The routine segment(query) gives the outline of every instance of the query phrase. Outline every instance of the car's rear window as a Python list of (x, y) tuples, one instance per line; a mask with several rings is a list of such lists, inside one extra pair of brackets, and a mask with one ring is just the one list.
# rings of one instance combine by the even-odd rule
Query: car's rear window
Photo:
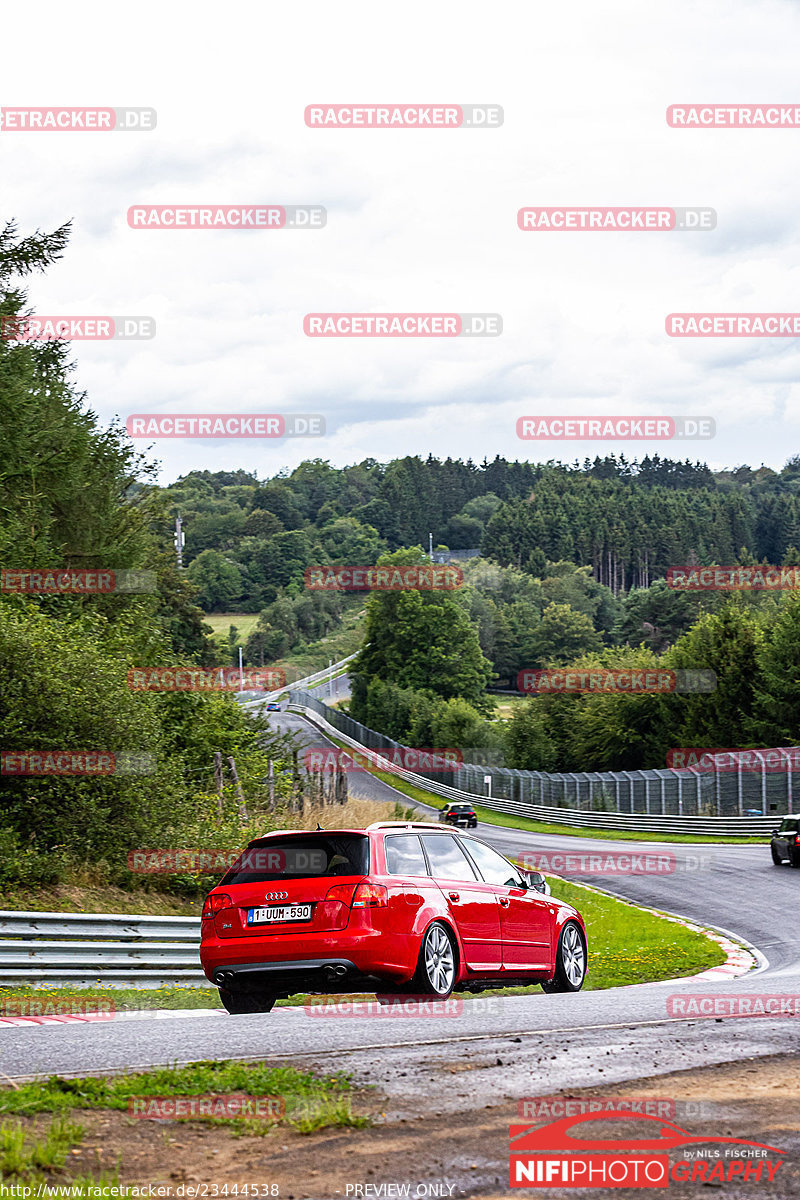
[(784, 819), (779, 830), (782, 832), (796, 832), (798, 828), (798, 819)]
[(417, 876), (423, 876), (428, 875), (428, 869), (418, 835), (413, 834), (400, 834), (385, 837), (385, 848), (387, 872), (391, 874)]
[(322, 876), (342, 876), (365, 875), (369, 873), (369, 841), (367, 835), (315, 833), (265, 839), (254, 842), (245, 850), (221, 881), (220, 885), (257, 883)]
[(473, 881), (478, 877), (467, 857), (454, 837), (444, 834), (426, 834), (422, 834), (422, 840), (430, 866), (432, 875), (437, 878)]

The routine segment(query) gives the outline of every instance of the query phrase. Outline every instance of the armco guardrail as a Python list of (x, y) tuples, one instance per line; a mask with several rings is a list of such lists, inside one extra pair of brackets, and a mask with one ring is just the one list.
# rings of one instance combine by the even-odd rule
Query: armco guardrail
[(272, 701), (285, 694), (291, 689), (303, 689), (312, 684), (338, 673), (340, 669), (356, 657), (356, 652), (324, 669), (284, 687), (258, 697), (252, 700), (242, 702), (242, 708), (254, 708)]
[(186, 986), (210, 986), (201, 969), (199, 960), (200, 920), (194, 918), (104, 914), (77, 914), (50, 912), (0, 911), (0, 985), (26, 984), (60, 986), (122, 986), (157, 987), (178, 984)]
[[(387, 762), (386, 767), (397, 777), (448, 800), (471, 801), (491, 810), (553, 824), (627, 832), (680, 833), (706, 836), (767, 837), (781, 815), (717, 816), (658, 813), (593, 811), (571, 806), (551, 806), (486, 795), (477, 790), (470, 790), (449, 786), (429, 777), (406, 770)], [(348, 723), (355, 725), (351, 718), (331, 708), (304, 692), (290, 689), (290, 703), (319, 728), (355, 750), (370, 750), (373, 756), (380, 756), (381, 749), (395, 748), (398, 744), (380, 734), (374, 734), (374, 740), (380, 744), (371, 746), (355, 738), (343, 728)], [(467, 768), (467, 764), (458, 774), (467, 773), (482, 781), (485, 773), (495, 775), (496, 771), (483, 767)], [(645, 772), (618, 773), (623, 784), (638, 782)], [(538, 773), (507, 771), (511, 777)], [(650, 772), (659, 784), (661, 772)]]

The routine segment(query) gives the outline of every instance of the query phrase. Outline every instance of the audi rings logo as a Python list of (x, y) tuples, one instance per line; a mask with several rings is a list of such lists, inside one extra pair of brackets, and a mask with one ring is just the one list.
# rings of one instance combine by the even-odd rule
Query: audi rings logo
[(270, 892), (265, 895), (265, 900), (277, 900), (288, 899), (288, 892), (284, 891), (279, 892)]

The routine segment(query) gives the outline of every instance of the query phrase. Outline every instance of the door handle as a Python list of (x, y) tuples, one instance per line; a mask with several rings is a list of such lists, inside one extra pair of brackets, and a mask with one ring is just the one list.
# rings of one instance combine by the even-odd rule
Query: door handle
[(460, 894), (455, 891), (451, 891), (447, 894), (451, 900), (455, 902), (458, 902), (460, 898)]
[(499, 903), (501, 907), (508, 908), (510, 904), (510, 900), (504, 896), (499, 899)]

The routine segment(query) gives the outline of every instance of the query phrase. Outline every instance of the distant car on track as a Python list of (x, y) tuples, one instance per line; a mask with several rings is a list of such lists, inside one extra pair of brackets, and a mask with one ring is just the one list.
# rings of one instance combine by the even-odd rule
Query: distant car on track
[(463, 826), (467, 828), (477, 828), (478, 822), (477, 815), (472, 805), (468, 803), (456, 802), (448, 802), (439, 813), (439, 821), (454, 826)]
[(280, 703), (276, 702), (270, 702), (265, 705), (266, 711), (281, 711)]
[(276, 1000), (299, 992), (336, 993), (367, 991), (447, 997), (453, 990), (474, 992), (511, 984), (540, 984), (547, 993), (580, 991), (587, 968), (587, 939), (583, 919), (574, 907), (539, 891), (540, 883), (476, 837), (434, 824), (390, 822), (357, 829), (276, 832), (253, 840), (206, 899), (202, 913), (200, 957), (206, 977), (220, 989), (221, 1000), (230, 1013), (269, 1012)]
[(794, 816), (783, 818), (779, 827), (771, 832), (771, 853), (773, 862), (777, 867), (787, 860), (792, 867), (800, 868), (800, 818)]

